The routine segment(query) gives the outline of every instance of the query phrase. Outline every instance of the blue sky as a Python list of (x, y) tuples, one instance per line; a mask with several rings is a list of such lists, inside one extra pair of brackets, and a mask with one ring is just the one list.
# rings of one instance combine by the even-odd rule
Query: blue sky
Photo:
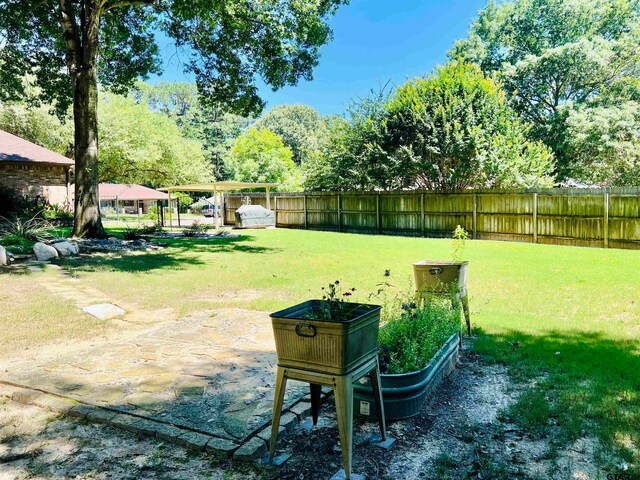
[[(261, 85), (261, 95), (268, 102), (267, 109), (277, 104), (292, 103), (304, 103), (314, 107), (322, 114), (342, 113), (351, 99), (367, 95), (369, 91), (387, 83), (401, 84), (408, 78), (428, 73), (437, 65), (446, 61), (446, 53), (455, 40), (466, 35), (470, 21), (485, 4), (487, 0), (351, 0), (350, 4), (341, 8), (330, 22), (334, 35), (333, 41), (322, 48), (320, 63), (314, 72), (314, 80), (302, 81), (295, 87), (286, 87), (276, 92), (266, 85)], [(164, 74), (150, 80), (185, 81), (194, 80), (183, 73), (180, 63), (180, 53), (165, 39), (160, 39), (165, 65)]]

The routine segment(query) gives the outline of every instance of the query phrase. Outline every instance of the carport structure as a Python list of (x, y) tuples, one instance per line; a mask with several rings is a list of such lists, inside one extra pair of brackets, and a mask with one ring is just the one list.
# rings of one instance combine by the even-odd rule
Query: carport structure
[(266, 198), (267, 208), (271, 209), (270, 189), (279, 186), (279, 183), (261, 183), (230, 181), (223, 181), (206, 184), (185, 185), (160, 188), (159, 190), (168, 192), (169, 198), (169, 224), (173, 227), (172, 218), (172, 192), (211, 192), (214, 200), (214, 223), (216, 227), (224, 225), (223, 215), (219, 214), (222, 210), (224, 192), (252, 189), (264, 189), (266, 193)]

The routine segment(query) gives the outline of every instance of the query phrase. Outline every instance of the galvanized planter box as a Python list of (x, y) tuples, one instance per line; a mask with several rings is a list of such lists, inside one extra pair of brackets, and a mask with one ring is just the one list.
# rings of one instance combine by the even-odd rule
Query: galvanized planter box
[(322, 300), (311, 300), (271, 314), (279, 366), (297, 368), (320, 372), (343, 375), (348, 373), (372, 355), (377, 355), (380, 314), (381, 307), (376, 305), (349, 303), (344, 304), (349, 317), (334, 321), (312, 319), (321, 308)]
[(468, 261), (458, 262), (454, 262), (430, 260), (424, 260), (413, 264), (414, 275), (415, 279), (416, 291), (422, 293), (450, 293), (452, 285), (457, 284), (459, 293), (464, 294), (466, 291), (468, 268)]
[[(434, 356), (427, 366), (422, 370), (405, 374), (381, 374), (381, 383), (385, 416), (386, 420), (397, 420), (409, 418), (418, 414), (425, 399), (455, 367), (459, 356), (460, 334), (453, 334)], [(354, 412), (357, 417), (373, 421), (377, 420), (376, 408), (369, 377), (363, 377), (358, 383), (354, 384)]]

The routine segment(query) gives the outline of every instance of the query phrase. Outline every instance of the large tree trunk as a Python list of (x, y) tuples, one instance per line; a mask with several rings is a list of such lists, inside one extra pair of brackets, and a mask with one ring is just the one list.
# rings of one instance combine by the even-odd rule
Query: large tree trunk
[(79, 237), (104, 238), (106, 234), (101, 221), (99, 206), (98, 183), (98, 139), (97, 108), (98, 96), (96, 71), (95, 67), (79, 71), (74, 82), (74, 104), (75, 156), (75, 211), (73, 235)]
[(61, 20), (65, 35), (65, 43), (67, 47), (67, 62), (72, 80), (75, 141), (74, 151), (75, 163), (75, 211), (73, 235), (81, 237), (104, 238), (106, 234), (100, 217), (98, 185), (98, 131), (97, 110), (98, 100), (97, 77), (97, 57), (99, 40), (100, 9), (98, 0), (83, 0), (80, 5), (80, 26), (76, 25), (74, 11), (71, 0), (61, 0)]

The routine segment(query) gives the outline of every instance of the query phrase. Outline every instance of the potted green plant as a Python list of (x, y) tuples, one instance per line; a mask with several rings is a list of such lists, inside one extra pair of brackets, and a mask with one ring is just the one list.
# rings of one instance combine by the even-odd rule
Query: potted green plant
[(468, 233), (459, 224), (453, 233), (453, 252), (451, 261), (433, 260), (422, 260), (413, 264), (414, 275), (417, 295), (421, 297), (433, 295), (451, 295), (454, 301), (461, 304), (467, 324), (467, 333), (471, 334), (470, 318), (467, 288), (468, 262), (461, 259), (468, 239)]
[(297, 368), (342, 375), (346, 374), (359, 365), (365, 358), (375, 354), (378, 347), (378, 336), (381, 306), (350, 302), (347, 300), (355, 293), (355, 288), (343, 290), (338, 280), (322, 288), (322, 299), (308, 301), (271, 314), (279, 366)]
[[(415, 303), (411, 296), (405, 296), (408, 300), (403, 301), (397, 296), (391, 306), (385, 301), (385, 318), (379, 332), (379, 359), (381, 371), (381, 385), (385, 415), (388, 420), (394, 420), (408, 418), (417, 414), (425, 398), (454, 367), (458, 359), (460, 340), (460, 312), (457, 304), (451, 304), (436, 296), (427, 297), (424, 302)], [(377, 419), (370, 379), (364, 378), (354, 385), (354, 412), (359, 417), (373, 420)]]

